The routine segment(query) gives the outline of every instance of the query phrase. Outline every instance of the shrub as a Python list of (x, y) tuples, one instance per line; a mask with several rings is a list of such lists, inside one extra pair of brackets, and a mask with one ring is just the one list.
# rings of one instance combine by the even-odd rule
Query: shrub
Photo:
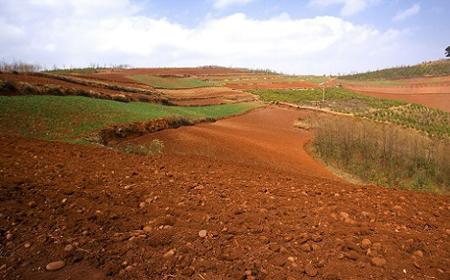
[(161, 155), (163, 152), (164, 148), (164, 144), (161, 140), (157, 139), (154, 139), (150, 144), (146, 145), (128, 144), (124, 147), (123, 146), (122, 151), (128, 154), (144, 155), (145, 156)]
[(318, 156), (326, 162), (337, 167), (354, 174), (369, 182), (388, 186), (409, 188), (419, 190), (437, 190), (450, 191), (450, 142), (448, 138), (439, 138), (426, 136), (414, 130), (402, 128), (395, 125), (382, 123), (348, 117), (322, 116), (309, 120), (314, 127), (316, 133), (313, 145), (313, 149)]

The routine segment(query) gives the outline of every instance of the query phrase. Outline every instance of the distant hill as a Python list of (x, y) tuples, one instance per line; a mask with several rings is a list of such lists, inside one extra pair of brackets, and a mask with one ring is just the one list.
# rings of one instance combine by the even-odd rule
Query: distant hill
[(437, 76), (450, 75), (450, 59), (444, 59), (442, 60), (432, 61), (410, 66), (404, 66), (385, 69), (356, 74), (340, 76), (339, 79), (354, 80), (389, 80), (411, 78), (433, 76)]

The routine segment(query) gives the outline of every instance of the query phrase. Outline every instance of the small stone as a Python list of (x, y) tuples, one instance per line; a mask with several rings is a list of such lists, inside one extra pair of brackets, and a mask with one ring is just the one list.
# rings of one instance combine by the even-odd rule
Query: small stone
[(147, 205), (146, 204), (145, 202), (141, 202), (140, 204), (139, 202), (139, 208), (143, 208)]
[(174, 256), (176, 252), (176, 250), (174, 249), (172, 249), (170, 250), (163, 255), (164, 258), (169, 258)]
[(379, 257), (375, 257), (371, 259), (371, 263), (375, 266), (380, 267), (384, 266), (386, 264), (386, 260), (383, 258)]
[(13, 234), (12, 233), (8, 233), (6, 236), (7, 241), (8, 240), (12, 240), (13, 236)]
[(65, 246), (64, 249), (65, 252), (70, 252), (74, 249), (73, 245), (69, 244)]
[(345, 252), (345, 257), (352, 260), (357, 260), (359, 258), (359, 254), (355, 251), (351, 250), (353, 251), (350, 251), (346, 253)]
[(28, 204), (29, 207), (31, 208), (35, 208), (37, 205), (35, 201), (30, 201)]
[(51, 271), (55, 271), (61, 269), (65, 266), (65, 262), (61, 260), (59, 261), (52, 262), (48, 264), (47, 263), (46, 270)]
[(306, 252), (310, 252), (311, 250), (311, 246), (307, 243), (304, 244), (300, 246), (302, 247), (300, 247), (302, 251)]
[(361, 242), (361, 248), (366, 249), (368, 249), (371, 245), (372, 244), (370, 240), (368, 239), (363, 239)]
[(24, 248), (30, 248), (31, 247), (31, 243), (30, 242), (26, 242), (24, 245)]
[(133, 266), (132, 265), (128, 265), (124, 270), (127, 272), (129, 272), (133, 270)]
[(315, 277), (316, 276), (318, 272), (316, 268), (310, 263), (306, 265), (304, 269), (305, 269), (305, 273), (309, 276), (311, 277)]
[(145, 226), (144, 225), (143, 230), (145, 233), (149, 233), (153, 231), (152, 227), (150, 226)]
[(207, 231), (205, 230), (200, 230), (198, 234), (200, 236), (198, 237), (205, 238), (207, 235)]
[(349, 218), (349, 214), (343, 211), (342, 211), (338, 214), (344, 219), (348, 219)]
[(311, 237), (311, 238), (314, 242), (318, 242), (322, 241), (322, 237), (318, 234), (313, 234)]
[(420, 250), (418, 250), (414, 252), (414, 256), (422, 258), (424, 255), (422, 251)]

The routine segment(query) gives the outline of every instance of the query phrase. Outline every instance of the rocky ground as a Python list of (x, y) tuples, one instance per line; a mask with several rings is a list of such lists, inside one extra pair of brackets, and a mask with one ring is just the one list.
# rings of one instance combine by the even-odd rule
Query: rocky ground
[[(170, 152), (153, 157), (124, 154), (112, 149), (0, 136), (0, 277), (6, 279), (290, 279), (450, 279), (450, 197), (424, 193), (349, 184), (331, 176), (319, 176), (311, 169), (301, 172), (293, 168), (278, 168), (274, 160), (255, 162), (260, 156), (248, 161), (216, 157), (212, 154)], [(292, 166), (293, 160), (286, 149), (278, 155), (286, 159), (286, 166)], [(224, 120), (211, 125), (232, 127), (235, 123)], [(249, 148), (240, 151), (243, 158), (255, 149)], [(250, 145), (258, 145), (248, 141), (247, 137), (235, 137)], [(262, 156), (269, 150), (262, 146)], [(244, 124), (248, 115), (241, 117)], [(224, 143), (229, 146), (230, 137)]]

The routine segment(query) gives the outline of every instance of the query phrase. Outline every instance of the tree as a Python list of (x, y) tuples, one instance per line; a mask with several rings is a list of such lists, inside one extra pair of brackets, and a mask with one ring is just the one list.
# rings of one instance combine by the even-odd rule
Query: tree
[(449, 46), (445, 49), (446, 51), (446, 57), (450, 57), (450, 46)]

